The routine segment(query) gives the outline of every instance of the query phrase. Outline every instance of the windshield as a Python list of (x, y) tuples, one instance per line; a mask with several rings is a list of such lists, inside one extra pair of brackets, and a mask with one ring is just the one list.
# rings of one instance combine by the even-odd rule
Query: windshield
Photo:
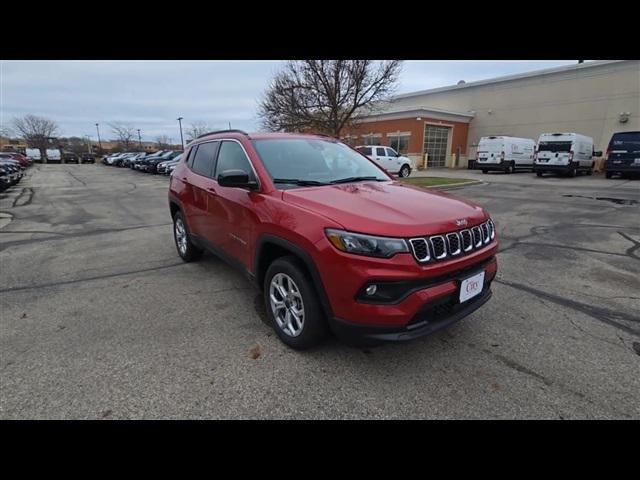
[(272, 139), (254, 140), (253, 143), (264, 165), (272, 179), (285, 179), (298, 180), (302, 182), (312, 182), (329, 183), (349, 179), (356, 181), (362, 177), (372, 180), (385, 181), (392, 180), (385, 173), (372, 162), (343, 143), (319, 139)]
[(550, 142), (543, 142), (545, 141), (539, 143), (538, 150), (540, 152), (571, 152), (572, 142), (568, 141)]

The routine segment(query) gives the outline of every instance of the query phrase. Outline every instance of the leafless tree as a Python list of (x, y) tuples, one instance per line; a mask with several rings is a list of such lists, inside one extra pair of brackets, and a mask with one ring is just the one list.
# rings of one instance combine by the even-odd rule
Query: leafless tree
[(402, 61), (342, 60), (303, 60), (287, 62), (283, 70), (276, 75), (267, 89), (257, 111), (264, 128), (274, 131), (315, 131), (339, 136), (341, 131), (364, 114), (370, 113), (380, 108), (395, 89), (402, 66)]
[(156, 142), (159, 150), (165, 150), (170, 148), (170, 138), (166, 135), (161, 135), (157, 137), (156, 138)]
[(212, 129), (208, 126), (206, 122), (201, 121), (197, 121), (190, 124), (185, 131), (187, 143), (191, 142), (193, 140), (199, 136), (211, 131)]
[(115, 122), (109, 124), (112, 130), (113, 135), (116, 137), (120, 145), (124, 150), (128, 151), (134, 143), (137, 132), (135, 128), (129, 124), (119, 122)]
[(50, 142), (50, 138), (55, 137), (58, 132), (58, 125), (52, 120), (34, 115), (30, 114), (21, 117), (17, 117), (13, 119), (12, 124), (13, 128), (25, 141), (28, 147), (40, 149), (42, 158), (45, 158), (45, 152)]

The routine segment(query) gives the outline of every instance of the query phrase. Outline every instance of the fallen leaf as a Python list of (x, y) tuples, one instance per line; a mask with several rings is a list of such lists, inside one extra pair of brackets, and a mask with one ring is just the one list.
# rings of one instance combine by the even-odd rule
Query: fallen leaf
[(20, 318), (24, 319), (25, 318), (27, 317), (27, 314), (25, 313), (24, 312)]
[(259, 345), (254, 345), (256, 346), (251, 347), (249, 351), (249, 355), (252, 359), (256, 359), (260, 357), (261, 355), (261, 349)]
[(101, 412), (100, 415), (103, 418), (105, 418), (111, 415), (112, 414), (112, 410), (110, 409), (108, 409)]

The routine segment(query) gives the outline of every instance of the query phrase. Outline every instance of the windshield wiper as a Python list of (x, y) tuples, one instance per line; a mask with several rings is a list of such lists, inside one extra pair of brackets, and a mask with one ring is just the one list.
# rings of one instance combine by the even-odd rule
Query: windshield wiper
[(277, 179), (273, 179), (273, 183), (278, 184), (292, 184), (302, 186), (310, 186), (327, 185), (327, 183), (313, 180), (291, 179), (275, 178)]
[(355, 177), (350, 177), (334, 180), (329, 183), (334, 184), (338, 184), (354, 182), (361, 181), (386, 181), (385, 179), (381, 179), (375, 176), (353, 176)]

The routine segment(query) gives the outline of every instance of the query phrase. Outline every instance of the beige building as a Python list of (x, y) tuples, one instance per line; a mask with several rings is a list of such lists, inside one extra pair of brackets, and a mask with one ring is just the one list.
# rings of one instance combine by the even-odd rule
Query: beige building
[[(376, 122), (384, 122), (383, 117), (400, 116), (406, 118), (420, 116), (411, 112), (434, 110), (447, 111), (470, 115), (466, 144), (461, 153), (473, 159), (478, 141), (482, 136), (503, 135), (531, 138), (537, 142), (539, 135), (546, 132), (574, 132), (593, 137), (595, 150), (605, 150), (613, 132), (640, 130), (640, 60), (628, 61), (596, 61), (530, 72), (432, 89), (395, 96), (384, 115), (367, 119), (366, 132), (376, 132)], [(447, 157), (454, 153), (451, 138), (434, 140), (447, 145)], [(430, 150), (429, 140), (425, 138), (422, 154)], [(453, 137), (454, 133), (451, 127), (448, 136)]]

